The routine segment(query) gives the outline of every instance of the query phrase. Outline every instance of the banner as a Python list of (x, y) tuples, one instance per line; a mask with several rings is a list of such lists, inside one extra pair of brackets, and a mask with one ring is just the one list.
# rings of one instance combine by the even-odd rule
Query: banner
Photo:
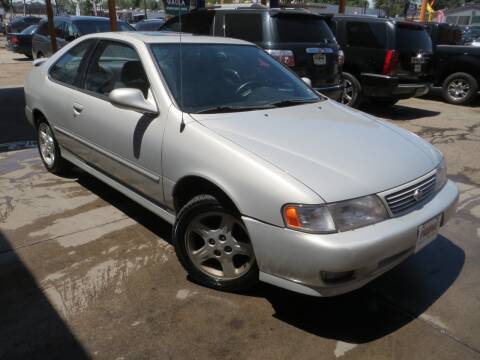
[(181, 15), (189, 12), (190, 8), (190, 0), (163, 0), (166, 14), (175, 16), (176, 15)]

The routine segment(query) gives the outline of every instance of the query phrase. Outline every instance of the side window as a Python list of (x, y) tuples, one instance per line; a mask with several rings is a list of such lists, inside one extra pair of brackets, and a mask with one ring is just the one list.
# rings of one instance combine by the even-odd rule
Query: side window
[(60, 22), (55, 24), (55, 33), (57, 38), (62, 38), (63, 40), (65, 36), (64, 33), (64, 23), (62, 22)]
[(362, 22), (352, 21), (346, 23), (346, 28), (347, 42), (349, 46), (369, 48), (382, 49), (386, 47), (386, 24), (379, 22)]
[(231, 14), (225, 14), (225, 36), (228, 37), (237, 38), (252, 42), (261, 42), (263, 38), (263, 33), (262, 14), (245, 14), (233, 13)]
[(88, 40), (82, 42), (70, 50), (61, 57), (50, 69), (49, 75), (53, 79), (57, 81), (71, 85), (76, 85), (78, 84), (80, 72), (79, 71), (81, 62), (83, 58), (86, 54), (89, 47), (92, 44), (93, 40)]
[(48, 36), (48, 23), (46, 22), (42, 22), (44, 23), (41, 23), (37, 31), (37, 34), (44, 36)]
[(76, 31), (73, 25), (74, 24), (69, 23), (65, 23), (65, 31), (64, 29), (65, 35), (64, 33), (65, 37), (66, 40), (70, 40), (76, 36)]
[(145, 98), (148, 96), (148, 90), (150, 86), (145, 72), (137, 52), (131, 47), (122, 43), (112, 42), (103, 42), (99, 47), (88, 68), (85, 81), (85, 89), (103, 95), (107, 95), (113, 90), (119, 88), (136, 88), (142, 91)]
[(183, 18), (182, 16), (182, 27), (184, 32), (191, 33), (199, 35), (212, 35), (212, 26), (213, 22), (214, 14), (213, 12), (202, 12), (200, 13), (191, 13)]

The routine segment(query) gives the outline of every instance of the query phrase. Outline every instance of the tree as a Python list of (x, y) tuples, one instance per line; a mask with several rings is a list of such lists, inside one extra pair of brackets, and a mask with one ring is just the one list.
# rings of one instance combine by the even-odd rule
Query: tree
[(4, 10), (7, 11), (10, 9), (10, 1), (8, 0), (0, 0), (0, 1), (1, 8), (2, 6)]

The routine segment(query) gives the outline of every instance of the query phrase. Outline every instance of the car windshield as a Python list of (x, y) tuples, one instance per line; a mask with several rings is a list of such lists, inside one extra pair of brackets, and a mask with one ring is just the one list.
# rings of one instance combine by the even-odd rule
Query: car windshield
[[(79, 31), (82, 35), (94, 33), (106, 32), (110, 32), (110, 24), (107, 18), (104, 20), (88, 20), (74, 21), (75, 26), (77, 27)], [(135, 30), (125, 22), (117, 22), (117, 27), (119, 31), (130, 31)]]
[(155, 44), (151, 46), (155, 58), (173, 96), (182, 110), (190, 113), (225, 112), (242, 111), (320, 101), (320, 97), (294, 74), (262, 50), (254, 46), (247, 45), (201, 44), (185, 43), (181, 45), (176, 44)]
[(39, 26), (35, 25), (30, 25), (21, 32), (23, 34), (33, 34), (37, 28)]
[(417, 25), (404, 24), (397, 24), (396, 39), (397, 48), (400, 52), (405, 51), (409, 51), (413, 50), (416, 51), (421, 50), (427, 52), (432, 52), (432, 45), (430, 37), (424, 28)]
[(335, 43), (334, 37), (326, 22), (322, 19), (317, 17), (309, 16), (277, 15), (279, 16), (272, 16), (272, 21), (273, 25), (276, 30), (274, 33), (275, 38), (274, 41), (279, 42), (299, 42), (322, 43)]

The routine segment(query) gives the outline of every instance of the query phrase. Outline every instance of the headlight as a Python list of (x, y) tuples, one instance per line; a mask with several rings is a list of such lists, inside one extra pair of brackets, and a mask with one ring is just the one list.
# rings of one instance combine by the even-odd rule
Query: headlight
[(437, 168), (436, 177), (436, 181), (435, 190), (437, 191), (441, 189), (445, 184), (447, 181), (447, 168), (446, 163), (444, 157), (441, 162)]
[(388, 215), (385, 208), (377, 196), (372, 195), (351, 200), (322, 205), (305, 205), (289, 204), (283, 207), (284, 220), (287, 227), (293, 229), (306, 232), (319, 233), (330, 233), (338, 231), (345, 231), (372, 224), (387, 219)]

